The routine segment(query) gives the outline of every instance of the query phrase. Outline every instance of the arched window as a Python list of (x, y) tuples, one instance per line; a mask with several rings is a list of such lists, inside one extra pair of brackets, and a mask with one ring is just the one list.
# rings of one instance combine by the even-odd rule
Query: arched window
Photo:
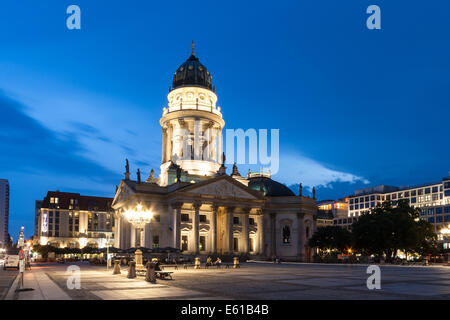
[(290, 243), (290, 227), (287, 225), (286, 224), (283, 228), (282, 232), (283, 234), (283, 244), (287, 244)]

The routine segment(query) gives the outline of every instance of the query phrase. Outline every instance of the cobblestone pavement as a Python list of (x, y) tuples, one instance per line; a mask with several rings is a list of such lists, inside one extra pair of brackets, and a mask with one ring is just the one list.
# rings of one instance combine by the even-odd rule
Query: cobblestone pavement
[[(72, 299), (207, 299), (450, 299), (450, 267), (438, 266), (423, 267), (381, 266), (381, 290), (367, 290), (366, 281), (369, 276), (366, 272), (367, 266), (355, 265), (283, 264), (279, 265), (258, 263), (246, 263), (239, 269), (202, 269), (174, 270), (173, 280), (158, 280), (156, 285), (145, 282), (143, 277), (128, 279), (124, 267), (121, 275), (112, 275), (112, 270), (106, 271), (106, 267), (92, 266), (88, 264), (76, 264), (81, 268), (80, 289), (68, 289), (67, 282), (69, 275), (66, 271), (70, 264), (54, 264), (32, 269), (36, 274), (34, 281), (42, 287), (49, 288), (41, 291), (55, 291), (55, 296)], [(38, 297), (36, 293), (28, 298), (21, 293), (14, 298), (23, 299), (51, 299), (52, 295)], [(49, 281), (53, 284), (39, 284)], [(56, 292), (61, 289), (65, 294)]]

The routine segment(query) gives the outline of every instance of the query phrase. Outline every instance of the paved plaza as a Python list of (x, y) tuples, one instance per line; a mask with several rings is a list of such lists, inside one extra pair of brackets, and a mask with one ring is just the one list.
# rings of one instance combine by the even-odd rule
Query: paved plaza
[(410, 267), (400, 266), (381, 266), (381, 290), (367, 290), (366, 282), (369, 275), (366, 272), (367, 266), (357, 265), (289, 264), (245, 263), (240, 269), (202, 269), (174, 270), (173, 280), (158, 280), (156, 284), (145, 282), (143, 277), (128, 280), (125, 267), (120, 275), (112, 275), (112, 270), (106, 271), (106, 267), (92, 266), (85, 263), (77, 263), (81, 270), (80, 289), (68, 289), (67, 282), (69, 275), (66, 271), (70, 264), (58, 264), (36, 265), (25, 274), (25, 288), (34, 289), (17, 292), (18, 276), (11, 286), (5, 299), (20, 300), (42, 299), (46, 300), (59, 299), (108, 299), (177, 299), (182, 300), (227, 299), (450, 299), (450, 267), (442, 266), (431, 266), (427, 267), (417, 266)]

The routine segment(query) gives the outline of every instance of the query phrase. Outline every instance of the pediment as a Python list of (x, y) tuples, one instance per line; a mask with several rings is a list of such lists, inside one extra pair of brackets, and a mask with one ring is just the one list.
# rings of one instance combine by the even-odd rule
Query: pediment
[(122, 202), (126, 201), (127, 199), (135, 193), (127, 184), (122, 181), (115, 195), (112, 206), (114, 207), (115, 206)]
[(259, 196), (256, 191), (252, 190), (243, 184), (242, 183), (229, 181), (229, 179), (221, 179), (215, 181), (199, 185), (200, 186), (190, 186), (187, 192), (196, 194), (207, 195), (218, 197), (225, 197), (245, 199), (252, 199), (254, 200), (263, 198)]

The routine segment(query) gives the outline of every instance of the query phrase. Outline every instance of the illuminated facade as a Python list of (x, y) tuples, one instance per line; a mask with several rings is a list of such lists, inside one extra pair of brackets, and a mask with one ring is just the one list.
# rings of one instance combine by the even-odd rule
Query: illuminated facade
[(407, 199), (411, 206), (421, 209), (421, 219), (426, 220), (435, 225), (436, 231), (450, 223), (450, 177), (444, 177), (441, 181), (410, 187), (397, 187), (382, 185), (370, 188), (363, 189), (355, 191), (354, 195), (349, 196), (348, 207), (348, 217), (353, 218), (357, 217), (375, 207), (385, 201), (392, 201), (393, 206), (401, 199)]
[(101, 248), (105, 247), (108, 240), (111, 247), (114, 242), (114, 213), (111, 207), (112, 198), (83, 196), (77, 193), (55, 192), (50, 191), (42, 202), (38, 203), (35, 231), (33, 242), (37, 244), (45, 245), (49, 244), (57, 247), (82, 248), (86, 246)]
[(331, 226), (335, 225), (345, 228), (349, 230), (352, 223), (356, 221), (358, 217), (348, 217), (348, 197), (343, 199), (335, 200), (324, 200), (317, 203), (318, 210), (317, 215), (317, 227), (326, 226)]
[[(136, 180), (131, 180), (128, 161), (126, 167), (125, 178), (120, 183), (112, 205), (115, 211), (115, 247), (126, 248), (141, 246), (149, 248), (164, 247), (180, 248), (184, 254), (260, 257), (277, 257), (289, 260), (309, 261), (313, 252), (307, 247), (308, 239), (314, 232), (315, 224), (313, 217), (316, 212), (315, 199), (294, 194), (289, 188), (271, 179), (269, 174), (249, 174), (246, 178), (240, 175), (238, 168), (234, 166), (231, 175), (227, 175), (222, 154), (222, 131), (225, 125), (209, 71), (199, 60), (192, 49), (192, 55), (175, 72), (168, 97), (168, 106), (164, 108), (160, 124), (162, 128), (162, 154), (161, 175), (156, 178), (153, 171), (145, 181), (141, 180), (139, 168)], [(146, 215), (151, 218), (151, 222), (137, 226), (132, 215)]]

